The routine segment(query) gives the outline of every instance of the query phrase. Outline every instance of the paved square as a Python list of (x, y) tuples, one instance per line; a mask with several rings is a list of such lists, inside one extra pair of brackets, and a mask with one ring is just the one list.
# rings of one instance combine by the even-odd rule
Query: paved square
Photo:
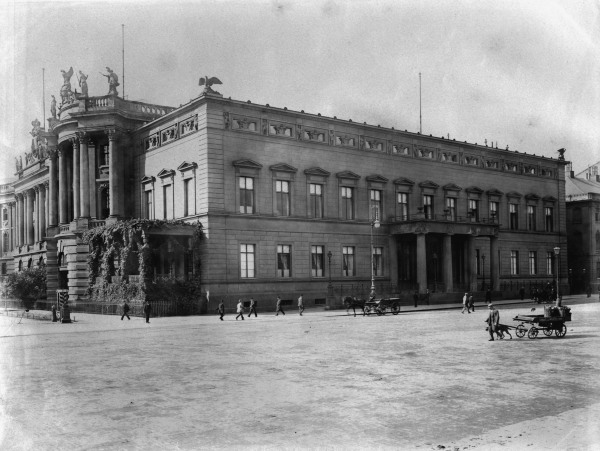
[[(0, 316), (0, 448), (13, 450), (76, 449), (324, 448), (362, 449), (366, 448), (437, 449), (440, 444), (451, 449), (600, 449), (600, 352), (600, 303), (564, 300), (572, 308), (573, 318), (565, 338), (516, 338), (489, 342), (485, 326), (486, 308), (462, 315), (460, 309), (405, 313), (395, 316), (346, 317), (345, 312), (306, 312), (301, 318), (293, 309), (284, 316), (260, 313), (258, 317), (236, 322), (230, 313), (222, 323), (216, 316), (153, 318), (148, 326), (141, 317), (123, 321), (116, 317), (75, 314), (75, 324), (62, 324)], [(499, 306), (502, 323), (516, 326), (512, 316), (530, 313), (531, 305)]]

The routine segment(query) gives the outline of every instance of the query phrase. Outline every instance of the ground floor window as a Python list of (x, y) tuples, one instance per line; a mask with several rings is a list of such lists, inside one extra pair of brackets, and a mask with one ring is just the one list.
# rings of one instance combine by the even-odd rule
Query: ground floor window
[(383, 274), (383, 248), (381, 247), (374, 247), (373, 250), (373, 272), (374, 276), (382, 276)]
[(324, 272), (323, 270), (324, 266), (324, 247), (319, 245), (312, 245), (311, 248), (311, 277), (324, 277)]
[(354, 247), (348, 246), (343, 246), (343, 276), (350, 277), (355, 275), (355, 270), (354, 257), (355, 253), (354, 251)]
[(241, 278), (255, 278), (255, 244), (240, 244), (241, 268)]
[(537, 253), (534, 251), (530, 251), (529, 254), (529, 274), (532, 275), (536, 275), (537, 273)]
[(282, 277), (286, 278), (291, 277), (291, 246), (287, 245), (277, 245), (277, 273), (278, 277)]
[(510, 261), (511, 275), (518, 275), (519, 273), (519, 252), (515, 250), (512, 250), (511, 253), (510, 257)]

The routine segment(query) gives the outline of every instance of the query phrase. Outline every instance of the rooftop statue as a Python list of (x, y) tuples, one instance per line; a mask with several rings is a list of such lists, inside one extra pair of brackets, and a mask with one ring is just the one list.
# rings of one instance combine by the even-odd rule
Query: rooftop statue
[(222, 84), (222, 82), (216, 77), (210, 77), (210, 79), (207, 75), (206, 77), (201, 77), (199, 80), (199, 84), (200, 86), (204, 86), (204, 88), (203, 92), (205, 93), (209, 93), (216, 92), (212, 90), (211, 86), (215, 84)]
[(56, 100), (54, 95), (51, 95), (52, 99), (50, 109), (51, 114), (53, 119), (57, 119), (57, 115)]
[(108, 74), (100, 74), (108, 78), (109, 90), (108, 95), (113, 95), (117, 96), (118, 95), (117, 86), (119, 86), (118, 78), (117, 74), (108, 67), (106, 67)]
[(74, 95), (71, 89), (71, 85), (70, 80), (73, 74), (73, 69), (74, 68), (70, 67), (69, 71), (61, 70), (63, 78), (63, 84), (61, 88), (60, 93), (62, 101), (62, 105), (68, 103), (74, 99)]
[(88, 97), (88, 89), (87, 80), (88, 76), (86, 75), (80, 70), (79, 73), (80, 75), (78, 79), (79, 83), (79, 85), (81, 88), (81, 93), (82, 97)]

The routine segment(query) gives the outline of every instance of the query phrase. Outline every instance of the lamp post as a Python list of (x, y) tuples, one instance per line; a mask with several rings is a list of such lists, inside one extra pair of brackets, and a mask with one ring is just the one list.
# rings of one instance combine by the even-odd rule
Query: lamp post
[(331, 263), (332, 253), (330, 250), (327, 254), (328, 260), (328, 264), (329, 282), (329, 286), (331, 286)]
[(482, 291), (485, 291), (485, 254), (482, 254), (481, 259), (482, 257), (482, 274), (483, 280), (482, 287)]
[(335, 302), (334, 293), (331, 277), (331, 263), (332, 253), (330, 250), (327, 254), (328, 259), (329, 279), (327, 290), (327, 297), (326, 302), (327, 308), (332, 308)]
[(380, 228), (380, 223), (376, 214), (375, 219), (371, 221), (370, 235), (371, 255), (371, 287), (370, 298), (374, 298), (376, 293), (375, 290), (374, 269), (374, 265), (373, 232), (373, 228)]
[(437, 292), (437, 264), (438, 258), (437, 253), (433, 253), (432, 258), (433, 258), (434, 268), (434, 292)]
[(557, 298), (556, 301), (557, 305), (561, 305), (561, 298), (559, 289), (559, 285), (560, 263), (559, 257), (560, 251), (560, 246), (559, 248), (558, 246), (553, 249), (556, 257), (557, 268), (556, 281), (556, 294)]

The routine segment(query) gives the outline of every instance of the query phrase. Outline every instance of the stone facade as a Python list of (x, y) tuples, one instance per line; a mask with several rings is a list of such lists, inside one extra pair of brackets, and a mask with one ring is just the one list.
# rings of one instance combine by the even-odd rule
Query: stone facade
[[(49, 297), (60, 287), (68, 288), (72, 299), (84, 299), (87, 286), (86, 248), (78, 239), (87, 228), (124, 218), (175, 219), (202, 223), (205, 235), (201, 251), (203, 287), (212, 299), (224, 298), (231, 307), (239, 297), (259, 299), (264, 308), (278, 296), (291, 301), (303, 293), (306, 305), (323, 303), (329, 293), (331, 302), (374, 282), (379, 295), (411, 295), (415, 290), (449, 294), (491, 288), (496, 291), (556, 279), (553, 247), (566, 248), (566, 226), (564, 161), (409, 132), (228, 99), (209, 89), (197, 98), (176, 109), (127, 101), (114, 96), (85, 98), (61, 107), (60, 119), (49, 119), (50, 131), (41, 131), (47, 151), (40, 159), (19, 171), (13, 185), (15, 238), (11, 253), (14, 269), (27, 258), (43, 258), (48, 266)], [(560, 272), (561, 285), (566, 284), (567, 274)], [(566, 251), (560, 257), (566, 269)]]

